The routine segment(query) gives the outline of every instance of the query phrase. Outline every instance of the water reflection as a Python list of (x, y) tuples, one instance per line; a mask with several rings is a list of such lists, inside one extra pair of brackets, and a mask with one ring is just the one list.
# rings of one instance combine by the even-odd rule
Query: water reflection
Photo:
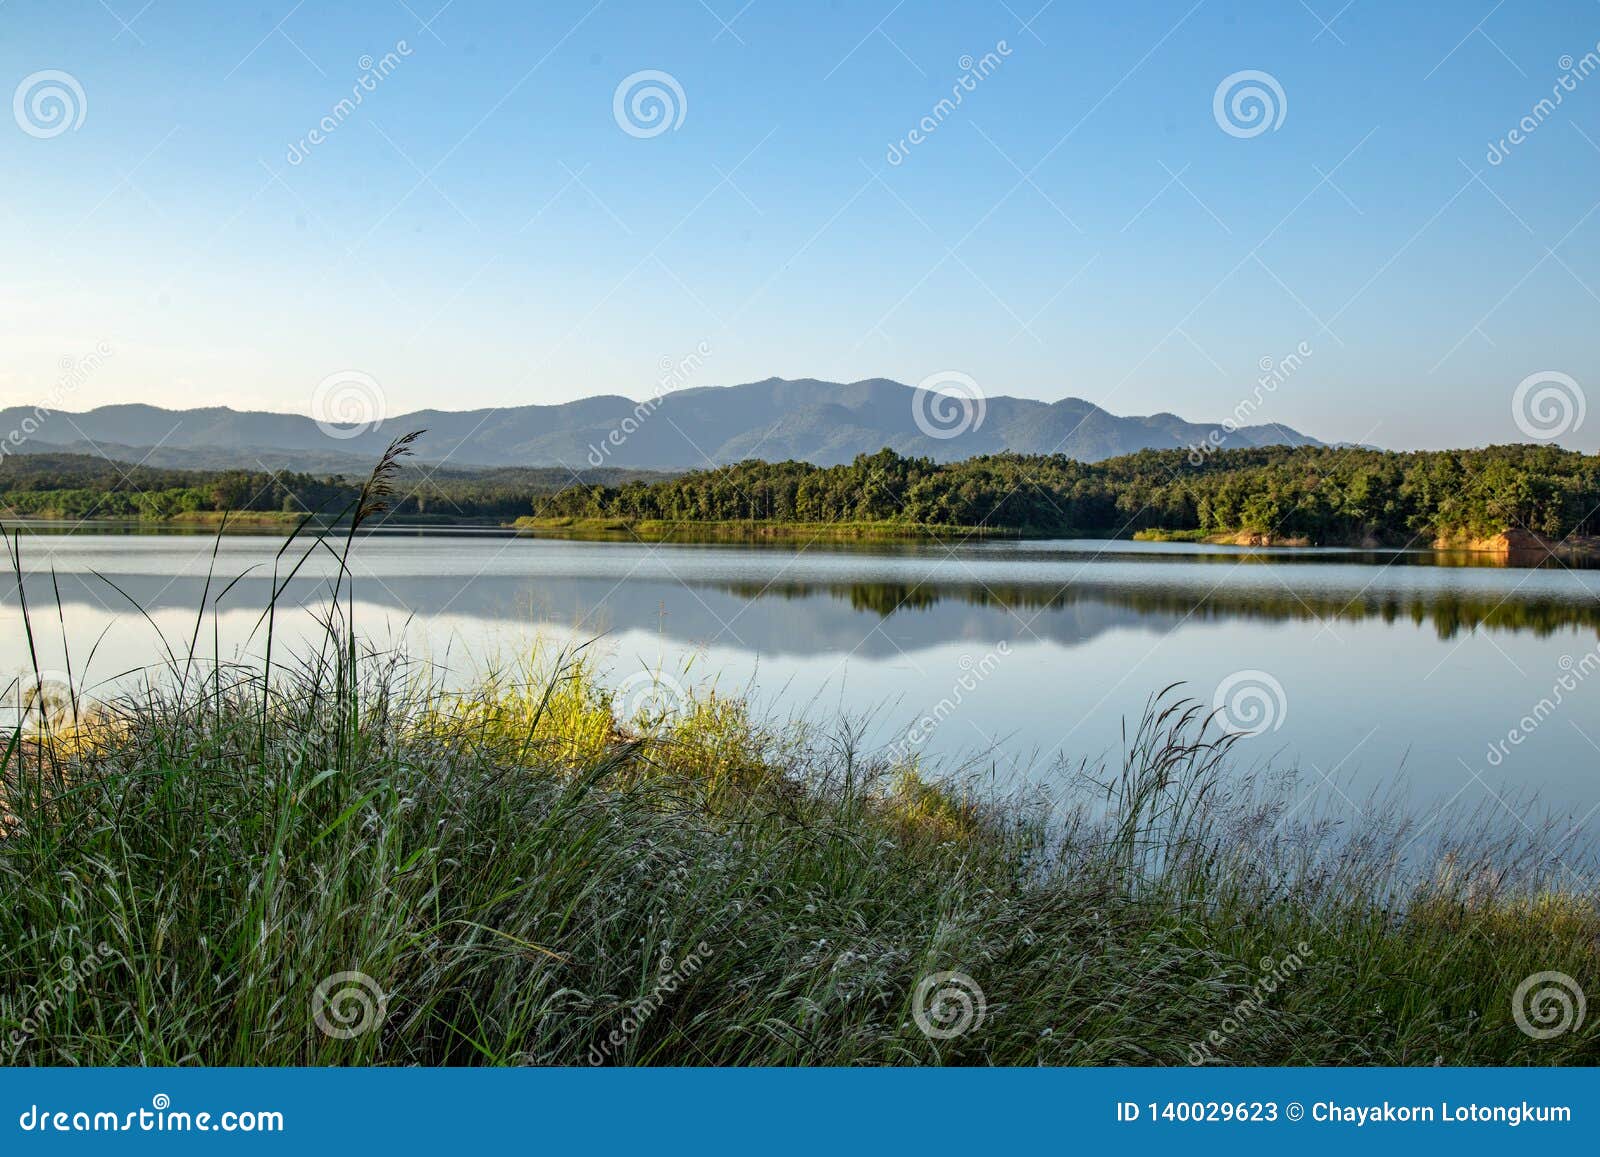
[[(993, 752), (1000, 769), (1049, 781), (1058, 756), (1096, 760), (1120, 749), (1122, 720), (1137, 718), (1151, 691), (1181, 679), (1202, 703), (1239, 672), (1267, 672), (1285, 691), (1284, 726), (1249, 742), (1240, 759), (1323, 771), (1310, 782), (1342, 809), (1403, 772), (1428, 801), (1533, 792), (1579, 824), (1600, 816), (1600, 780), (1593, 774), (1600, 681), (1588, 680), (1564, 697), (1560, 715), (1496, 764), (1488, 757), (1600, 638), (1600, 570), (1462, 565), (1432, 552), (1262, 551), (1175, 544), (989, 541), (952, 549), (929, 543), (835, 547), (590, 543), (493, 535), (385, 535), (365, 539), (354, 553), (357, 626), (379, 645), (404, 638), (464, 677), (532, 642), (605, 640), (593, 650), (618, 677), (659, 668), (738, 693), (754, 687), (762, 714), (802, 714), (826, 724), (856, 713), (873, 715), (870, 743), (892, 744), (947, 697), (976, 657), (1007, 643), (1006, 657), (918, 752), (953, 764)], [(152, 625), (184, 654), (203, 602), (219, 613), (202, 621), (201, 652), (261, 658), (260, 612), (271, 595), (278, 536), (231, 536), (216, 545), (215, 579), (207, 585), (214, 544), (205, 536), (24, 535), (23, 584), (48, 669), (68, 666), (56, 634), (70, 637), (73, 673), (108, 681), (161, 660)], [(316, 636), (334, 566), (314, 555), (281, 600), (308, 610), (277, 617), (281, 654)], [(26, 658), (17, 586), (0, 585), (0, 659), (10, 669)]]
[[(1448, 640), (1480, 628), (1543, 637), (1575, 629), (1600, 635), (1600, 598), (1585, 591), (1560, 594), (1495, 586), (1480, 592), (1452, 586), (1403, 586), (1370, 580), (1365, 590), (1346, 586), (1132, 581), (1088, 575), (1069, 582), (724, 580), (686, 576), (682, 578), (482, 574), (476, 576), (369, 573), (358, 577), (359, 602), (397, 617), (451, 615), (501, 623), (549, 622), (580, 634), (644, 629), (689, 647), (713, 644), (772, 655), (820, 655), (839, 651), (879, 657), (971, 639), (1043, 640), (1077, 646), (1115, 629), (1163, 634), (1185, 624), (1232, 621), (1413, 624)], [(147, 611), (194, 611), (208, 595), (204, 575), (116, 574), (115, 585), (93, 573), (34, 573), (24, 583), (33, 607), (52, 606), (58, 596), (68, 615), (80, 608), (116, 615), (133, 613), (133, 603)], [(264, 608), (272, 590), (271, 572), (256, 572), (234, 581), (219, 605), (222, 610)], [(290, 582), (280, 604), (314, 606), (326, 597), (327, 579), (315, 577)], [(215, 600), (222, 583), (212, 581), (208, 596)]]
[(827, 597), (848, 602), (854, 610), (888, 618), (896, 614), (926, 610), (948, 601), (1015, 612), (1064, 609), (1086, 603), (1187, 619), (1327, 620), (1400, 622), (1431, 625), (1442, 640), (1479, 627), (1545, 636), (1566, 628), (1592, 629), (1600, 637), (1600, 599), (1576, 600), (1547, 597), (1512, 598), (1505, 594), (1478, 595), (1456, 591), (1360, 592), (1353, 597), (1333, 596), (1315, 591), (1212, 590), (1199, 592), (1184, 587), (1128, 589), (1085, 583), (1068, 586), (959, 584), (847, 583), (824, 584), (787, 582), (767, 584), (726, 584), (727, 590), (745, 599), (769, 597), (800, 599)]

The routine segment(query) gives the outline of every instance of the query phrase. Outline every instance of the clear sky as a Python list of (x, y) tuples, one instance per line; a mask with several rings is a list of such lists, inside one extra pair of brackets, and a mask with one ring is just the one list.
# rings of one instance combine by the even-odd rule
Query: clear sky
[[(689, 385), (729, 384), (772, 376), (915, 381), (947, 369), (969, 374), (988, 394), (1088, 398), (1113, 411), (1221, 419), (1254, 390), (1260, 361), (1313, 351), (1256, 412), (1320, 437), (1416, 448), (1521, 440), (1510, 399), (1530, 373), (1564, 372), (1592, 394), (1600, 378), (1600, 75), (1579, 75), (1600, 39), (1600, 6), (1590, 0), (1392, 4), (1369, 0), (1147, 3), (705, 0), (563, 2), (259, 0), (250, 6), (146, 0), (7, 0), (0, 8), (0, 95), (16, 95), (0, 130), (0, 404), (36, 402), (100, 342), (113, 352), (59, 403), (68, 410), (125, 400), (307, 412), (320, 379), (353, 368), (381, 382), (390, 411), (562, 401), (602, 392), (646, 397), (668, 363), (708, 350)], [(643, 69), (670, 75), (671, 128), (615, 108), (618, 84)], [(1270, 75), (1271, 127), (1214, 101), (1224, 78), (1247, 69)], [(33, 105), (25, 80), (46, 69), (68, 73), (67, 108)], [(1561, 441), (1590, 451), (1600, 445), (1599, 411)], [(1491, 163), (1489, 151), (1525, 118), (1534, 126)]]

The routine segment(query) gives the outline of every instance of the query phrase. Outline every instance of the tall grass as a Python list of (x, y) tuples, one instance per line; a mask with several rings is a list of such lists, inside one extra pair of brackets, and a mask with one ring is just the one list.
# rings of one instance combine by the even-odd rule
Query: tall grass
[[(627, 720), (582, 654), (550, 655), (453, 692), (428, 668), (364, 648), (351, 617), (348, 563), (361, 521), (379, 508), (400, 445), (375, 475), (345, 537), (286, 540), (276, 592), (314, 550), (339, 557), (318, 647), (272, 654), (273, 607), (263, 617), (265, 664), (248, 666), (201, 658), (202, 621), (162, 678), (97, 704), (33, 713), (10, 733), (0, 765), (0, 1047), (19, 1064), (1402, 1064), (1600, 1063), (1598, 1018), (1541, 1041), (1516, 1027), (1512, 994), (1528, 975), (1559, 970), (1595, 991), (1600, 913), (1595, 893), (1563, 873), (1566, 850), (1544, 832), (1491, 840), (1489, 824), (1468, 823), (1443, 836), (1400, 821), (1351, 833), (1299, 813), (1273, 780), (1240, 772), (1203, 711), (1169, 688), (1128, 736), (1119, 766), (1086, 769), (1069, 801), (987, 795), (872, 756), (850, 734), (767, 727), (741, 701), (705, 693), (680, 710)], [(964, 987), (974, 1014), (927, 996)]]

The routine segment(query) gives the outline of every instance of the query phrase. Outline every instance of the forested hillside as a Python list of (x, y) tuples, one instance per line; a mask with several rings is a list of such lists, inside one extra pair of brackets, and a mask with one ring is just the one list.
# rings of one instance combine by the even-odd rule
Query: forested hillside
[[(31, 443), (85, 451), (114, 442), (123, 448), (112, 453), (140, 461), (147, 455), (189, 451), (210, 456), (232, 452), (241, 463), (275, 469), (324, 469), (307, 461), (332, 455), (378, 457), (397, 432), (424, 428), (429, 434), (414, 447), (419, 460), (476, 467), (517, 466), (674, 470), (731, 464), (757, 455), (839, 465), (882, 447), (947, 462), (1008, 450), (1027, 453), (1059, 452), (1094, 461), (1147, 448), (1321, 443), (1287, 426), (1190, 422), (1174, 414), (1115, 415), (1077, 396), (1051, 402), (992, 393), (970, 406), (971, 395), (943, 394), (880, 378), (848, 383), (774, 378), (726, 387), (688, 386), (699, 360), (690, 357), (640, 401), (615, 394), (562, 403), (459, 411), (428, 409), (340, 428), (335, 436), (310, 416), (212, 407), (178, 411), (137, 404), (102, 406), (60, 422), (39, 423)], [(0, 408), (0, 432), (37, 420), (33, 410)], [(370, 418), (383, 410), (377, 398), (369, 398)]]
[[(161, 520), (224, 512), (281, 512), (289, 516), (313, 512), (337, 517), (355, 498), (360, 488), (360, 477), (259, 470), (191, 471), (142, 467), (88, 455), (14, 454), (0, 462), (0, 514), (34, 517)], [(509, 520), (527, 512), (531, 500), (577, 482), (618, 484), (631, 479), (659, 479), (666, 475), (609, 469), (592, 470), (577, 474), (558, 468), (508, 468), (476, 472), (409, 468), (399, 472), (389, 518), (460, 520)]]
[[(1556, 538), (1600, 532), (1600, 458), (1546, 446), (1510, 445), (1468, 450), (1405, 453), (1320, 447), (1276, 447), (1219, 451), (1195, 465), (1186, 451), (1146, 451), (1094, 463), (1053, 456), (989, 455), (943, 464), (885, 449), (840, 466), (754, 461), (673, 476), (603, 469), (577, 475), (561, 470), (509, 468), (479, 472), (409, 470), (398, 478), (391, 520), (510, 521), (516, 518), (656, 520), (669, 523), (741, 522), (979, 527), (1018, 533), (1117, 536), (1156, 531), (1200, 536), (1254, 535), (1316, 543), (1383, 543), (1482, 538), (1519, 528)], [(82, 456), (29, 455), (0, 462), (0, 514), (37, 517), (170, 519), (225, 511), (340, 514), (358, 492), (357, 479), (289, 472), (156, 470)]]
[(1368, 540), (1395, 542), (1451, 536), (1489, 536), (1516, 527), (1555, 537), (1593, 533), (1600, 525), (1600, 457), (1543, 446), (1509, 445), (1470, 450), (1400, 453), (1358, 449), (1275, 447), (1221, 451), (1194, 465), (1185, 451), (1147, 451), (1090, 464), (1061, 456), (987, 455), (948, 465), (882, 450), (845, 466), (821, 468), (801, 462), (746, 462), (721, 470), (692, 472), (658, 484), (576, 487), (535, 504), (540, 515), (695, 521), (892, 522), (1121, 536), (1144, 530), (1221, 534), (1248, 533), (1329, 543)]

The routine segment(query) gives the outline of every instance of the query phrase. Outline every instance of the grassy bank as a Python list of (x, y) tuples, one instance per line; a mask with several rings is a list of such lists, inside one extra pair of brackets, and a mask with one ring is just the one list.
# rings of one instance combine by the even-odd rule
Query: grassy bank
[(158, 517), (123, 517), (81, 518), (63, 510), (46, 507), (23, 514), (10, 510), (0, 511), (0, 517), (13, 524), (48, 522), (82, 523), (89, 525), (104, 523), (154, 529), (165, 527), (180, 528), (216, 528), (226, 524), (229, 529), (268, 527), (283, 527), (291, 530), (305, 515), (275, 511), (251, 511), (229, 512), (193, 511)]
[[(1227, 767), (1227, 742), (1203, 735), (1198, 708), (1167, 709), (1131, 740), (1129, 758), (1056, 820), (1026, 800), (997, 801), (938, 786), (830, 737), (767, 731), (740, 703), (707, 696), (671, 716), (617, 720), (612, 699), (581, 665), (446, 696), (379, 656), (349, 661), (332, 651), (271, 689), (242, 674), (110, 705), (74, 727), (63, 711), (51, 736), (15, 739), (5, 757), (7, 830), (0, 844), (0, 1028), (16, 1063), (137, 1064), (707, 1064), (1436, 1063), (1595, 1063), (1600, 1045), (1593, 1023), (1548, 1042), (1530, 1039), (1512, 1021), (1512, 993), (1526, 976), (1556, 969), (1591, 984), (1596, 976), (1596, 904), (1544, 877), (1546, 846), (1486, 845), (1471, 833), (1409, 885), (1400, 871), (1406, 828), (1340, 839), (1287, 816), (1288, 798), (1250, 791)], [(953, 971), (983, 992), (984, 1018), (946, 1041), (917, 1028), (918, 984)], [(354, 971), (346, 1001), (318, 1001), (319, 981)], [(318, 1028), (319, 1019), (372, 1029), (345, 1040)], [(959, 1004), (927, 1015), (960, 1024)], [(92, 963), (72, 992), (55, 985)]]
[[(204, 615), (149, 686), (97, 704), (55, 687), (33, 697), (0, 762), (0, 1043), (17, 1064), (1332, 1064), (1551, 1064), (1600, 1062), (1600, 1018), (1539, 1040), (1517, 1028), (1512, 996), (1531, 975), (1560, 971), (1594, 990), (1600, 917), (1595, 893), (1566, 870), (1573, 851), (1544, 831), (1501, 838), (1469, 819), (1373, 820), (1347, 831), (1308, 814), (1286, 782), (1241, 771), (1201, 707), (1162, 695), (1111, 766), (1086, 768), (1058, 798), (998, 797), (976, 785), (937, 784), (912, 762), (863, 749), (847, 724), (831, 732), (765, 725), (742, 701), (684, 691), (666, 678), (648, 703), (610, 693), (583, 661), (557, 656), (448, 692), (432, 670), (361, 646), (343, 572), (329, 600), (322, 646), (290, 655), (272, 649), (272, 610), (263, 615), (264, 661), (249, 667), (203, 660)], [(382, 504), (383, 470), (357, 506), (358, 523)], [(296, 546), (348, 556), (354, 537)], [(34, 626), (56, 612), (28, 608), (28, 653), (36, 655)], [(281, 578), (298, 566), (286, 543)]]
[(1140, 541), (1198, 543), (1266, 547), (1301, 547), (1313, 545), (1364, 550), (1420, 548), (1449, 553), (1489, 555), (1504, 559), (1515, 565), (1536, 565), (1552, 559), (1600, 560), (1600, 537), (1573, 535), (1559, 541), (1516, 528), (1489, 535), (1459, 532), (1427, 539), (1390, 533), (1337, 536), (1312, 542), (1308, 537), (1245, 531), (1172, 530), (1153, 528), (1135, 532), (1134, 539)]
[(758, 520), (682, 521), (604, 517), (543, 517), (523, 516), (512, 524), (518, 529), (566, 536), (613, 538), (640, 541), (715, 541), (914, 540), (957, 541), (975, 538), (1007, 538), (1026, 537), (1021, 531), (990, 527), (942, 525), (880, 521), (838, 522), (791, 522)]
[[(192, 512), (167, 519), (141, 521), (142, 526), (195, 527), (237, 529), (260, 527), (279, 527), (292, 531), (308, 518), (305, 512), (248, 512)], [(503, 521), (492, 517), (462, 517), (447, 515), (409, 513), (370, 520), (365, 524), (368, 529), (383, 526), (394, 528), (433, 527), (498, 527), (504, 525)], [(312, 518), (310, 525), (321, 530), (348, 529), (348, 510), (341, 515), (333, 513)]]
[[(331, 512), (310, 516), (303, 512), (261, 511), (193, 511), (159, 517), (105, 518), (80, 518), (49, 511), (21, 516), (0, 510), (0, 519), (14, 526), (49, 523), (67, 523), (87, 529), (105, 527), (157, 532), (164, 530), (217, 531), (281, 530), (286, 533), (294, 531), (304, 523), (311, 529), (326, 531), (349, 528), (348, 512)], [(383, 526), (393, 529), (428, 528), (500, 528), (508, 524), (503, 520), (491, 517), (463, 517), (428, 514), (408, 514), (369, 521), (366, 529)]]
[[(1218, 532), (1198, 530), (1177, 530), (1147, 529), (1136, 532), (1133, 537), (1138, 541), (1205, 543), (1210, 544), (1267, 547), (1301, 547), (1313, 545), (1307, 537), (1245, 531)], [(1348, 542), (1323, 542), (1316, 545), (1329, 546), (1347, 546), (1371, 549), (1378, 545), (1374, 539), (1365, 538)]]
[(1136, 531), (1132, 538), (1137, 541), (1170, 542), (1201, 543), (1213, 541), (1213, 536), (1207, 531), (1194, 529), (1184, 530), (1169, 530), (1152, 528)]

